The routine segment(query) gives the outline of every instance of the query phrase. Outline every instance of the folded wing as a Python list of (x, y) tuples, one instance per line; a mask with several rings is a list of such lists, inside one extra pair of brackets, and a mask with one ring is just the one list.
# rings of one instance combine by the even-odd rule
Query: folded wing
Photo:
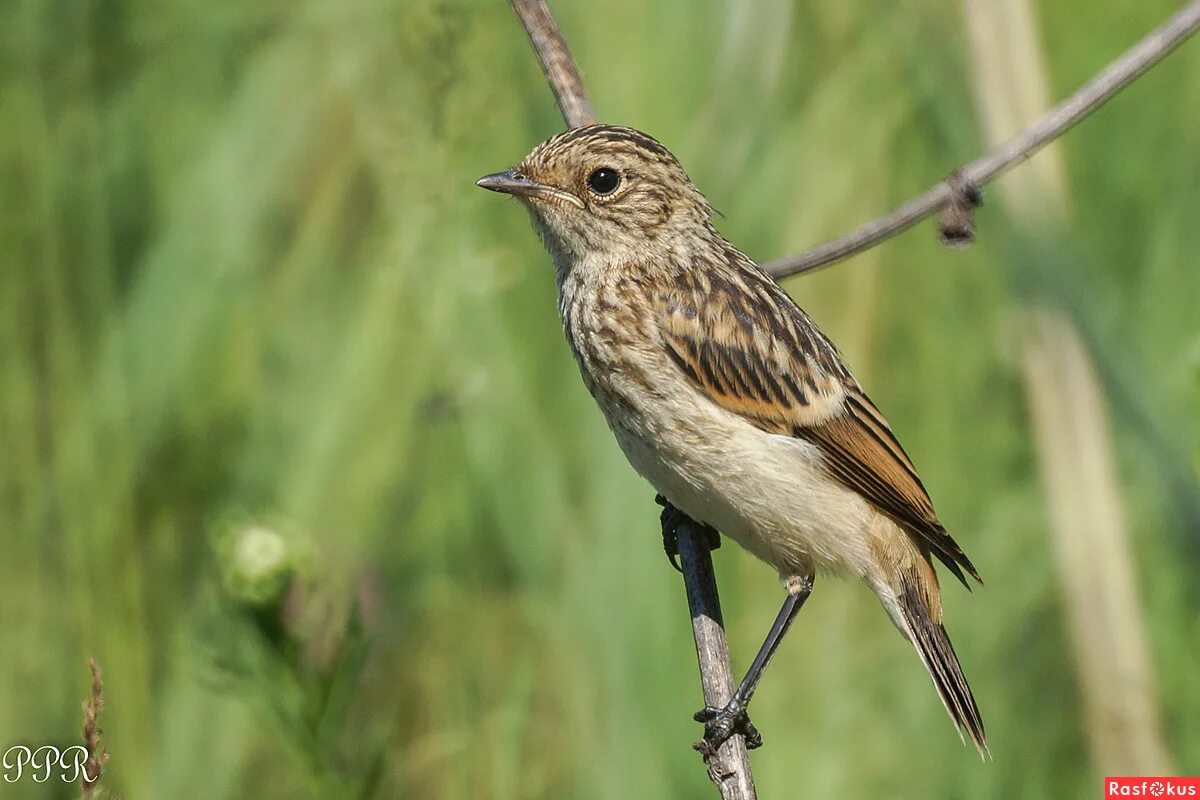
[(912, 464), (887, 423), (842, 362), (834, 347), (791, 299), (774, 281), (747, 262), (747, 266), (714, 276), (709, 270), (681, 275), (674, 287), (657, 298), (663, 345), (668, 355), (696, 388), (720, 406), (743, 417), (764, 431), (797, 437), (818, 446), (829, 473), (885, 513), (938, 558), (966, 586), (964, 571), (979, 581), (975, 568), (938, 520), (929, 497)]

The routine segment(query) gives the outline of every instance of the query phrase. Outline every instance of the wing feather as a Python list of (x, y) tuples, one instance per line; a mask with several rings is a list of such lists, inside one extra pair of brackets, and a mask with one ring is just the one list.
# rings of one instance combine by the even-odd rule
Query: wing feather
[(980, 580), (974, 566), (938, 520), (931, 501), (911, 461), (883, 417), (845, 367), (834, 347), (796, 304), (774, 281), (745, 259), (737, 268), (719, 273), (693, 271), (680, 275), (671, 291), (658, 297), (663, 347), (691, 384), (716, 404), (743, 417), (766, 432), (797, 437), (817, 446), (831, 475), (885, 513), (938, 558), (967, 586), (963, 571)]

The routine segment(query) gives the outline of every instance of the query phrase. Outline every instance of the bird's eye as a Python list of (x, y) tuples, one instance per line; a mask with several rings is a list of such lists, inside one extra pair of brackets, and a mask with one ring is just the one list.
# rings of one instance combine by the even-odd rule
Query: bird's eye
[(616, 170), (606, 167), (602, 167), (591, 173), (587, 180), (588, 187), (595, 193), (602, 196), (612, 194), (618, 187), (621, 179), (619, 174)]

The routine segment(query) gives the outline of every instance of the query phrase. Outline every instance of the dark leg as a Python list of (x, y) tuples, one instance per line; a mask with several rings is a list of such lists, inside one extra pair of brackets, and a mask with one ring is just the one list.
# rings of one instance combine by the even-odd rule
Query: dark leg
[[(673, 567), (682, 574), (682, 569), (678, 562), (678, 537), (677, 532), (679, 525), (690, 518), (677, 509), (663, 495), (658, 494), (655, 499), (656, 503), (663, 507), (660, 517), (664, 549)], [(703, 530), (710, 550), (718, 549), (720, 545), (720, 535), (710, 527), (697, 522), (696, 524)]]
[(750, 722), (747, 713), (748, 705), (767, 666), (798, 612), (811, 593), (813, 584), (811, 578), (794, 578), (789, 581), (788, 594), (765, 640), (741, 683), (728, 704), (723, 708), (708, 706), (694, 715), (695, 720), (705, 724), (704, 740), (698, 744), (698, 749), (706, 753), (715, 751), (726, 740), (736, 732), (744, 735), (748, 749), (754, 749), (762, 745), (762, 737)]

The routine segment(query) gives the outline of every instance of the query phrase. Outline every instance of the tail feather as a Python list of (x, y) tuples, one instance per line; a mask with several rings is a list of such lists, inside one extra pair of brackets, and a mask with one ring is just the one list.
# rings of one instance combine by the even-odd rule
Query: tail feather
[(905, 581), (897, 599), (906, 633), (925, 666), (946, 709), (957, 727), (961, 738), (964, 733), (970, 738), (983, 758), (990, 758), (983, 721), (970, 688), (964, 675), (950, 640), (942, 624), (934, 619), (925, 596), (913, 583)]

